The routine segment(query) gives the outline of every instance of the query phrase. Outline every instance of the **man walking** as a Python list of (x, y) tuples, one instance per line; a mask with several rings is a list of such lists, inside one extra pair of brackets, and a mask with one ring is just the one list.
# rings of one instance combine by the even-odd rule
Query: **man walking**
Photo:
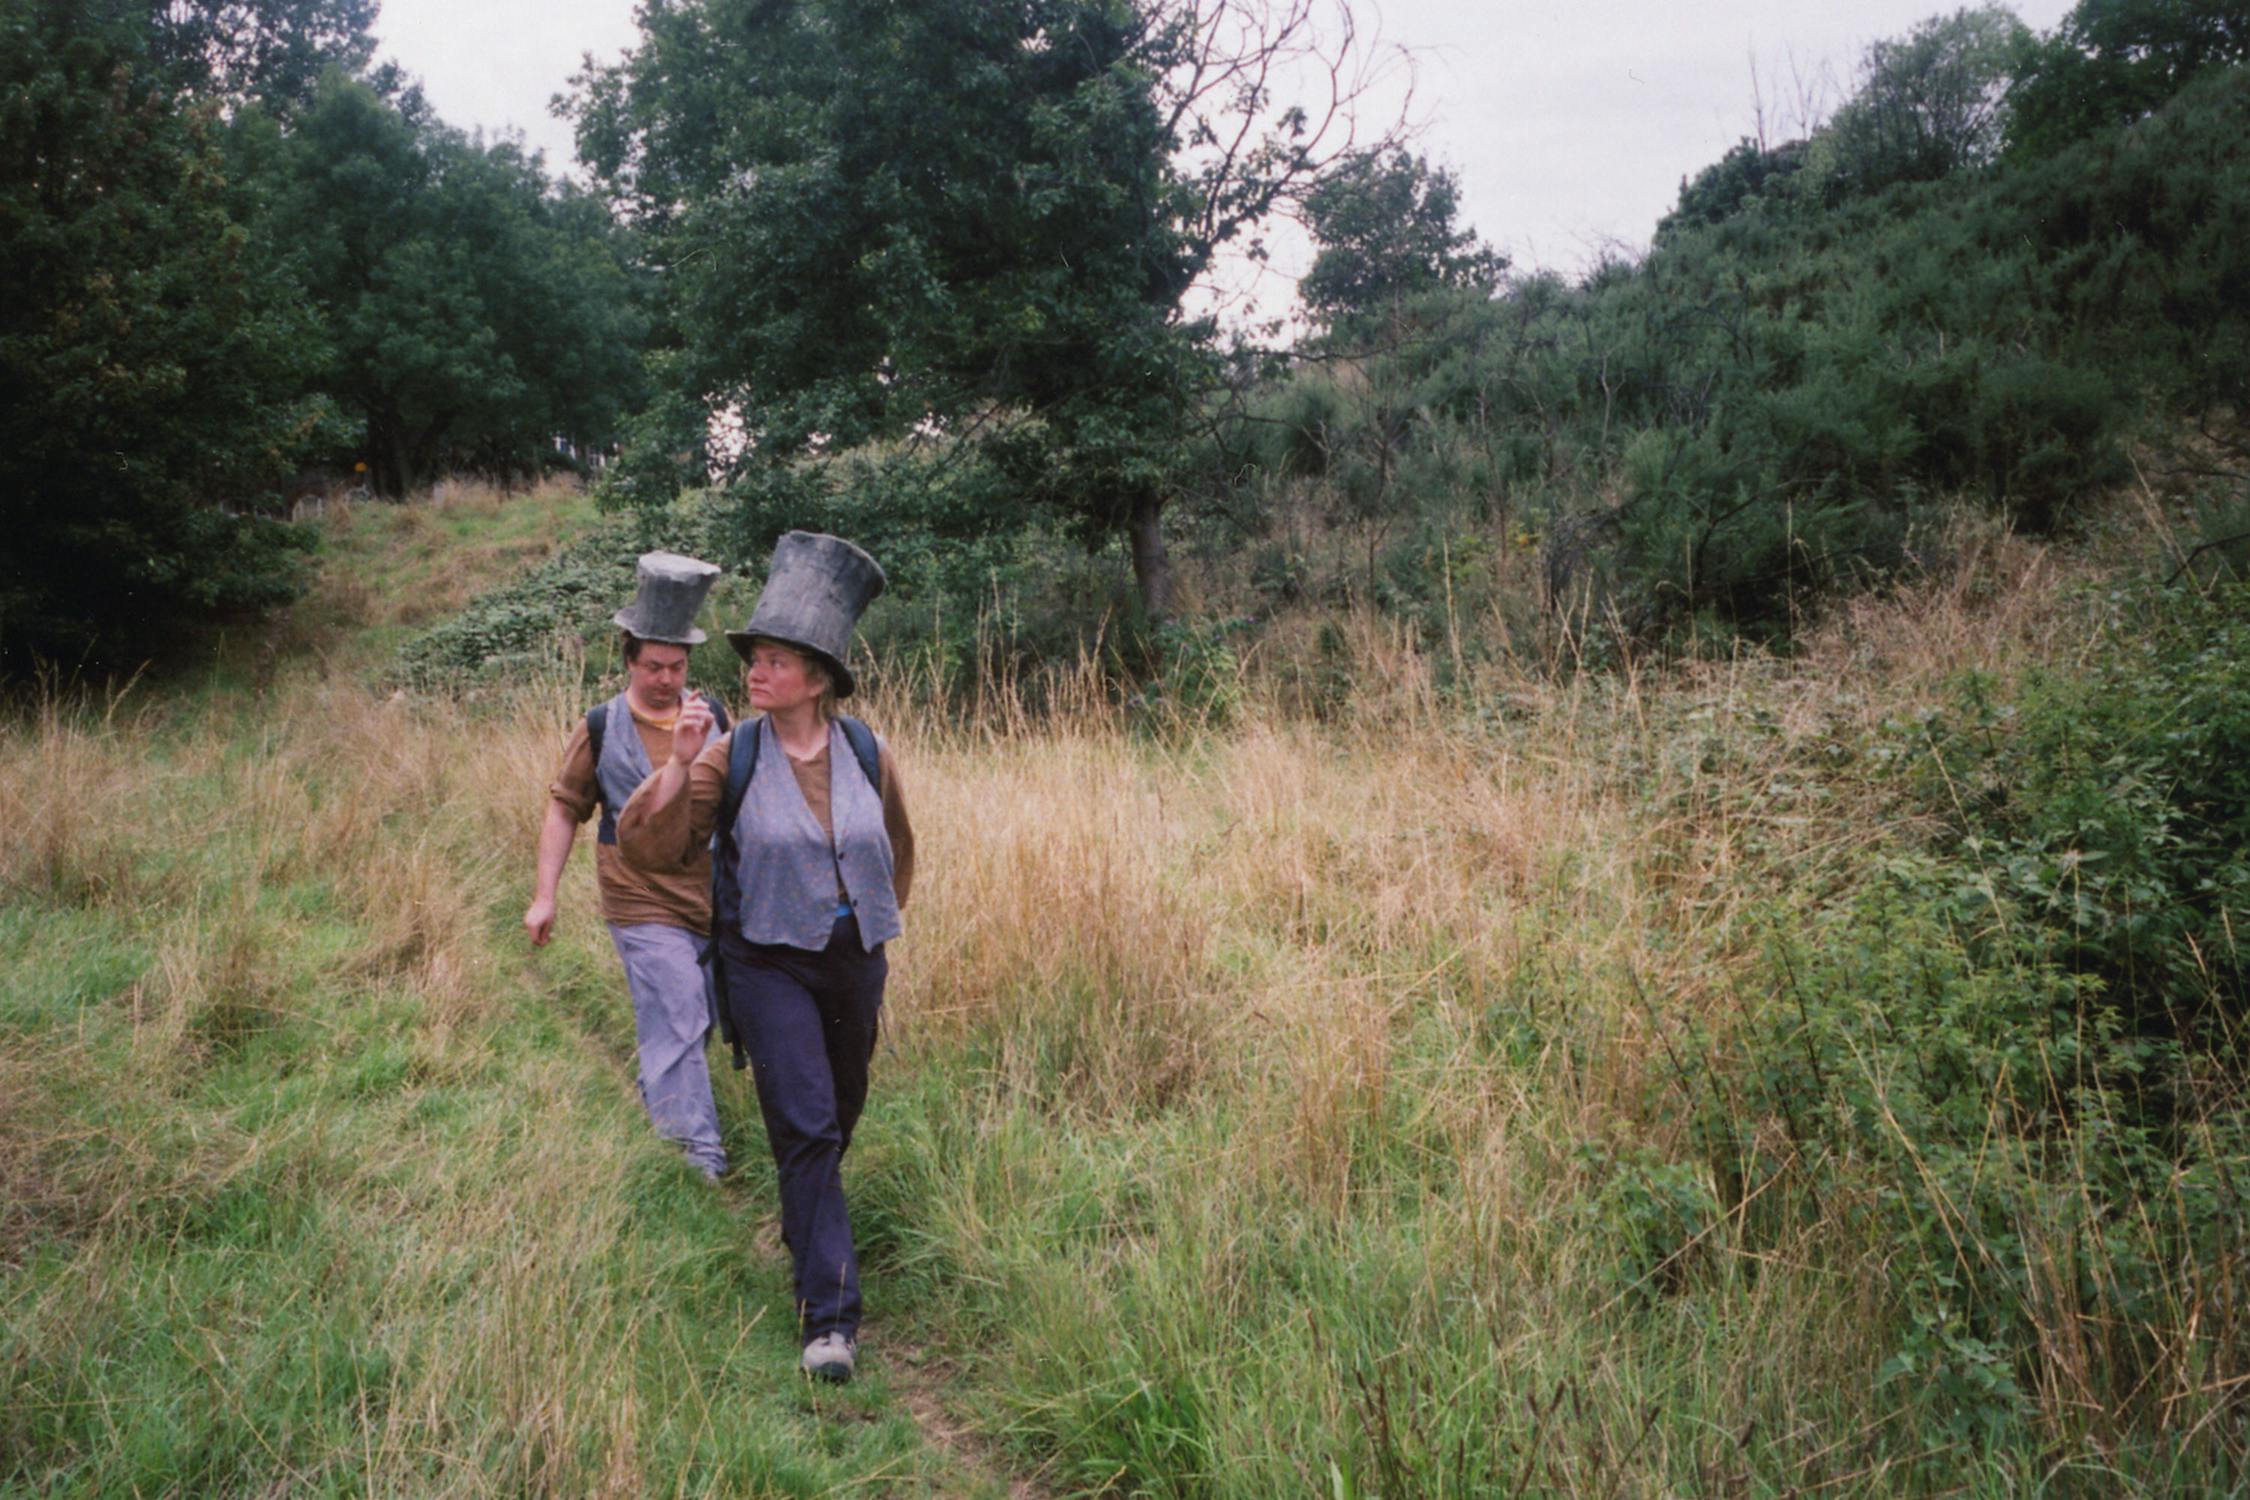
[[(707, 638), (693, 623), (720, 568), (676, 553), (651, 552), (638, 559), (636, 598), (612, 619), (621, 631), (627, 681), (623, 692), (590, 710), (573, 730), (554, 781), (538, 845), (534, 895), (523, 922), (534, 947), (548, 942), (556, 921), (556, 892), (579, 825), (600, 807), (596, 870), (601, 909), (626, 974), (635, 1012), (641, 1097), (658, 1135), (679, 1142), (690, 1163), (714, 1180), (727, 1170), (703, 1047), (712, 1017), (708, 972), (700, 958), (710, 928), (710, 875), (707, 852), (679, 868), (651, 874), (624, 862), (617, 846), (616, 817), (642, 780), (670, 759), (674, 727), (683, 704), (690, 649)], [(718, 724), (726, 723), (723, 708), (711, 703)]]

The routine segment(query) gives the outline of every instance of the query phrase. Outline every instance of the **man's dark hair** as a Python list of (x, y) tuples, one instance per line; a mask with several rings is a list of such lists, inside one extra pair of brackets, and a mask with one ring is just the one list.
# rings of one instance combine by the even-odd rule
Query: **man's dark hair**
[(636, 662), (644, 646), (648, 644), (677, 645), (692, 657), (692, 647), (682, 643), (659, 639), (640, 637), (629, 631), (620, 630), (620, 651), (626, 663)]

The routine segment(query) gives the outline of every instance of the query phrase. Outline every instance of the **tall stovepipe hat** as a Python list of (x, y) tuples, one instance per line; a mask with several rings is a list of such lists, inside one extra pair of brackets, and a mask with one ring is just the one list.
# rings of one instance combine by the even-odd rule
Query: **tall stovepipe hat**
[(713, 564), (670, 552), (656, 551), (643, 554), (637, 559), (637, 593), (632, 603), (612, 617), (614, 625), (643, 640), (690, 646), (704, 642), (709, 637), (693, 623), (721, 569)]
[(757, 641), (777, 642), (812, 654), (830, 674), (838, 698), (851, 696), (856, 686), (846, 663), (853, 631), (867, 606), (887, 586), (884, 572), (871, 556), (849, 541), (829, 534), (791, 531), (777, 541), (761, 594), (747, 624), (726, 636), (747, 663)]

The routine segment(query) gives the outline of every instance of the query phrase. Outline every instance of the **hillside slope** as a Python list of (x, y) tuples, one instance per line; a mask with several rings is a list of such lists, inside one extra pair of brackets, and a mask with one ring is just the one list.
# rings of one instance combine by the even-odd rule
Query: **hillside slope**
[(846, 1171), (868, 1264), (868, 1378), (839, 1393), (799, 1383), (757, 1111), (733, 1074), (719, 1103), (742, 1173), (713, 1193), (648, 1134), (633, 1094), (629, 1019), (579, 858), (554, 948), (529, 954), (517, 928), (549, 761), (588, 688), (549, 677), (482, 689), (474, 704), (365, 685), (441, 571), (463, 566), (458, 600), (536, 557), (576, 516), (538, 499), (387, 512), (330, 533), (326, 580), (290, 625), (192, 690), (43, 703), (0, 726), (14, 840), (0, 849), (0, 1488), (48, 1493), (1384, 1495), (2226, 1493), (2250, 1473), (2239, 1040), (2250, 646), (2239, 584), (2154, 580), (2126, 541), (2058, 549), (1965, 524), (1922, 582), (1840, 608), (1787, 660), (1757, 655), (1553, 678), (1494, 663), (1438, 692), (1433, 664), (1380, 620), (1332, 620), (1341, 702), (1318, 724), (1279, 711), (1254, 673), (1226, 698), (1234, 717), (1153, 737), (1091, 684), (1067, 709), (935, 717), (879, 682), (863, 711), (897, 743), (929, 870), (899, 949), (873, 1099)]

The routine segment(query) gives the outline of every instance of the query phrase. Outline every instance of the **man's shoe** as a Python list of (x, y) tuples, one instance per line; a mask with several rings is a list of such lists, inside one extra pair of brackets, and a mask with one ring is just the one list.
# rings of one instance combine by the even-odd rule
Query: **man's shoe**
[(856, 1349), (855, 1342), (843, 1334), (832, 1332), (814, 1339), (804, 1347), (801, 1366), (805, 1374), (816, 1379), (837, 1383), (849, 1382), (854, 1373)]

